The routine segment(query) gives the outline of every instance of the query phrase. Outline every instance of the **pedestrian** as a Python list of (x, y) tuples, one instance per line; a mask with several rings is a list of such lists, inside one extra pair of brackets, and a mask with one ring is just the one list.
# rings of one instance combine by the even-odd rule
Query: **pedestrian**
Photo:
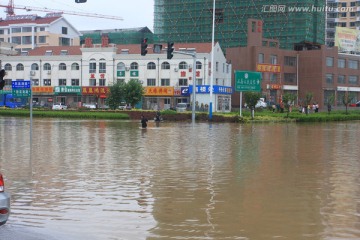
[(3, 69), (1, 69), (0, 72), (0, 90), (4, 90), (3, 89), (5, 85), (5, 80), (3, 79), (6, 74), (5, 70)]
[(156, 122), (160, 122), (161, 120), (161, 116), (160, 111), (157, 111), (156, 113), (155, 120)]
[(141, 121), (142, 127), (143, 129), (147, 128), (147, 122), (148, 122), (147, 118), (142, 115), (141, 116)]

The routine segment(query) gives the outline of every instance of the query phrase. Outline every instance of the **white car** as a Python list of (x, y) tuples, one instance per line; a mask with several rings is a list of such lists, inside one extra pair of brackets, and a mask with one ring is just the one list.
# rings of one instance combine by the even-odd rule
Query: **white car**
[(4, 184), (4, 180), (2, 175), (0, 172), (0, 226), (6, 223), (9, 217), (10, 213), (10, 194), (5, 191)]
[(53, 110), (66, 110), (67, 108), (67, 106), (60, 103), (56, 104), (53, 104), (52, 109)]
[(267, 104), (264, 100), (260, 99), (255, 106), (255, 108), (266, 108), (267, 106)]
[(92, 109), (96, 109), (96, 104), (83, 104), (83, 107)]

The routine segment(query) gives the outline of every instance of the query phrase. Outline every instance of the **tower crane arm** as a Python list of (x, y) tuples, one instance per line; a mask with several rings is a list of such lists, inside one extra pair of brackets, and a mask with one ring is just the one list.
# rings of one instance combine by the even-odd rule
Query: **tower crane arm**
[[(110, 19), (117, 20), (122, 20), (124, 19), (118, 16), (112, 16), (99, 14), (93, 13), (88, 13), (71, 11), (57, 10), (58, 9), (42, 8), (29, 6), (15, 5), (12, 7), (15, 9), (19, 9), (29, 11), (34, 11), (49, 12), (65, 14), (69, 15), (73, 15), (89, 17), (100, 18)], [(4, 7), (6, 8), (9, 6), (5, 5), (0, 5), (0, 7)]]

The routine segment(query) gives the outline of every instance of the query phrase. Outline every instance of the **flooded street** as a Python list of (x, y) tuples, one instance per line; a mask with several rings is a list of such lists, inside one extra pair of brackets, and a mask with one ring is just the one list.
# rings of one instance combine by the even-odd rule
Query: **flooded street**
[(289, 239), (293, 240), (312, 239), (360, 239), (360, 150), (359, 146), (360, 126), (359, 122), (312, 124), (253, 124), (243, 125), (228, 123), (221, 124), (164, 122), (158, 127), (151, 121), (147, 130), (141, 130), (139, 121), (123, 121), (43, 119), (34, 119), (32, 146), (30, 150), (30, 121), (26, 118), (0, 118), (0, 169), (6, 181), (6, 190), (12, 194), (12, 213), (7, 224), (0, 228), (0, 240), (2, 230), (19, 229), (64, 240), (165, 239)]

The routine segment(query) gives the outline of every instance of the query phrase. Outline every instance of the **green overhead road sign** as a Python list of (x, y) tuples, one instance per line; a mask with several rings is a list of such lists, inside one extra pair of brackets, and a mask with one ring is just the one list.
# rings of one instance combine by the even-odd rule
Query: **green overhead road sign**
[(259, 92), (261, 91), (261, 87), (262, 75), (260, 72), (240, 71), (235, 71), (235, 91), (246, 92), (246, 91), (255, 92)]
[(18, 98), (27, 98), (31, 96), (31, 89), (12, 89), (12, 93), (13, 97)]

